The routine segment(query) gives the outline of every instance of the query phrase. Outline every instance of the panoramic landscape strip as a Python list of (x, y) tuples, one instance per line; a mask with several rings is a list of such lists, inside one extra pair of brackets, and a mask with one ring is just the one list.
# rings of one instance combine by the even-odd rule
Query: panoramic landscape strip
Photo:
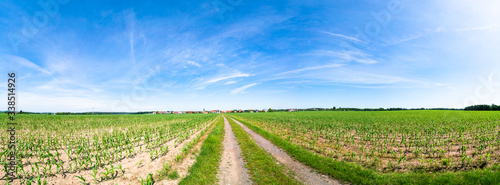
[[(498, 181), (500, 176), (499, 156), (500, 148), (500, 113), (492, 111), (433, 110), (402, 110), (396, 111), (317, 111), (250, 113), (170, 114), (114, 115), (70, 115), (16, 114), (16, 120), (25, 124), (18, 125), (17, 146), (15, 150), (7, 145), (2, 146), (0, 159), (4, 165), (0, 175), (5, 183), (61, 183), (65, 184), (80, 183), (86, 184), (103, 183), (138, 183), (145, 184), (174, 182), (184, 184), (213, 184), (229, 177), (219, 174), (223, 152), (229, 149), (225, 145), (224, 134), (233, 134), (242, 153), (237, 155), (244, 161), (243, 165), (248, 183), (261, 184), (337, 184), (341, 183), (368, 184), (479, 184), (491, 184)], [(280, 155), (272, 153), (279, 150), (311, 170), (305, 170), (314, 174), (304, 175), (298, 168), (282, 160)], [(10, 139), (6, 133), (1, 138), (3, 143), (7, 143)], [(15, 168), (7, 164), (11, 159), (15, 159)], [(8, 120), (8, 114), (1, 114), (2, 120)], [(244, 179), (244, 173), (231, 177)], [(318, 174), (318, 182), (309, 182)], [(267, 144), (278, 148), (269, 150)], [(7, 123), (2, 129), (8, 129)], [(224, 128), (233, 131), (224, 132)]]

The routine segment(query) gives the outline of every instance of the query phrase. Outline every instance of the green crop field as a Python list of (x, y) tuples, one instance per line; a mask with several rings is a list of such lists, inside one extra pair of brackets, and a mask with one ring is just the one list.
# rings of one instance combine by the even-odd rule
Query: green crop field
[(479, 170), (495, 171), (500, 161), (500, 113), (491, 111), (485, 112), (469, 111), (376, 111), (372, 112), (352, 111), (335, 111), (331, 112), (284, 112), (248, 114), (232, 114), (230, 115), (279, 137), (283, 140), (320, 156), (333, 159), (340, 162), (352, 164), (353, 170), (364, 169), (374, 174), (383, 174), (403, 175), (428, 174), (446, 174)]
[[(207, 115), (168, 115), (164, 116), (146, 115), (87, 115), (83, 116), (65, 115), (60, 116), (52, 115), (25, 115), (21, 114), (16, 117), (18, 124), (16, 134), (17, 138), (17, 150), (15, 154), (17, 161), (17, 167), (14, 174), (17, 179), (22, 179), (16, 183), (42, 182), (48, 180), (49, 184), (65, 182), (57, 180), (56, 175), (72, 175), (82, 183), (92, 182), (97, 183), (115, 178), (131, 168), (125, 169), (127, 165), (136, 167), (146, 163), (152, 162), (159, 158), (168, 154), (171, 149), (166, 143), (174, 139), (173, 146), (177, 146), (196, 132), (205, 128), (217, 116), (213, 114)], [(7, 149), (8, 134), (1, 134), (0, 159), (2, 166), (0, 176), (5, 183), (8, 177), (6, 176), (8, 159), (12, 150)], [(136, 158), (140, 157), (139, 164), (126, 164), (126, 159)], [(7, 119), (7, 114), (0, 114), (2, 121)], [(0, 129), (7, 130), (6, 123)], [(164, 168), (169, 168), (166, 162)]]
[(251, 114), (244, 114), (236, 115), (293, 143), (320, 154), (344, 161), (348, 161), (385, 172), (390, 171), (402, 172), (415, 170), (436, 171), (450, 171), (484, 168), (500, 162), (500, 114), (496, 112), (469, 112), (447, 111), (396, 111), (392, 112), (307, 112), (285, 113)]

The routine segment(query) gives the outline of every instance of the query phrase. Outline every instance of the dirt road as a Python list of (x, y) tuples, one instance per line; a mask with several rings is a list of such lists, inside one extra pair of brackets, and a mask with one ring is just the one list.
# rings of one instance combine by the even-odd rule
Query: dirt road
[(219, 176), (219, 183), (224, 185), (251, 184), (250, 178), (241, 154), (241, 149), (236, 138), (235, 137), (232, 131), (232, 129), (227, 119), (224, 116), (224, 126), (225, 130), (224, 143), (224, 150), (221, 163), (219, 169), (218, 178)]
[(292, 158), (285, 152), (279, 148), (263, 137), (253, 131), (238, 121), (231, 118), (233, 120), (238, 124), (254, 139), (256, 143), (267, 151), (271, 153), (278, 161), (282, 163), (293, 171), (297, 175), (299, 179), (306, 184), (314, 185), (327, 184), (332, 184), (338, 185), (342, 184), (338, 181), (330, 178), (324, 175), (319, 174), (309, 167), (297, 161)]

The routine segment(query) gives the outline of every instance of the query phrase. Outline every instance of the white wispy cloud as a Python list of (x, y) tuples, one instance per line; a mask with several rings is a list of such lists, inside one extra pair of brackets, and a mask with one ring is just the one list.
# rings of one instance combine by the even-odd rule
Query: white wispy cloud
[(246, 85), (235, 89), (230, 92), (231, 94), (235, 94), (240, 93), (245, 91), (243, 90), (245, 90), (256, 85), (261, 84), (259, 83), (252, 83), (247, 85)]
[(456, 31), (468, 31), (483, 30), (493, 30), (495, 27), (492, 25), (488, 25), (490, 26), (486, 26), (472, 27), (460, 28), (453, 30)]
[(342, 64), (327, 64), (329, 65), (312, 66), (299, 69), (288, 71), (277, 74), (278, 76), (290, 74), (294, 73), (298, 73), (304, 71), (317, 70), (331, 68), (340, 67), (344, 65)]
[(322, 33), (328, 34), (334, 36), (346, 39), (352, 41), (358, 42), (360, 43), (364, 43), (364, 42), (354, 37), (352, 37), (340, 34), (323, 31), (319, 31)]
[(379, 63), (378, 59), (375, 58), (371, 55), (359, 50), (360, 51), (353, 51), (349, 50), (341, 51), (317, 50), (307, 54), (307, 55), (320, 56), (329, 56), (337, 58), (346, 61), (350, 62), (350, 61), (367, 64), (372, 64)]
[(195, 89), (203, 89), (209, 85), (225, 80), (236, 78), (244, 77), (248, 77), (252, 76), (251, 74), (243, 73), (239, 71), (237, 71), (230, 74), (228, 74), (221, 76), (214, 77), (210, 79), (206, 80), (202, 79), (195, 85)]
[(206, 83), (211, 84), (211, 83), (215, 83), (220, 81), (234, 78), (243, 77), (247, 77), (251, 76), (250, 74), (242, 73), (238, 71), (238, 72), (232, 74), (227, 76), (218, 77), (214, 78), (211, 79), (206, 81)]
[(319, 71), (314, 73), (310, 72), (302, 75), (301, 78), (306, 79), (310, 79), (317, 83), (338, 83), (352, 85), (373, 87), (373, 85), (381, 85), (385, 87), (403, 87), (407, 88), (420, 87), (426, 86), (427, 87), (436, 85), (435, 83), (422, 80), (409, 78), (402, 76), (394, 75), (380, 72), (378, 73), (363, 71), (347, 69), (343, 69), (341, 70), (336, 70), (334, 74), (330, 71)]
[(262, 10), (260, 13), (250, 17), (246, 17), (239, 21), (232, 24), (228, 25), (226, 29), (218, 34), (211, 38), (210, 39), (212, 43), (217, 43), (224, 42), (224, 39), (229, 38), (248, 39), (255, 35), (264, 33), (266, 29), (268, 29), (272, 26), (283, 22), (293, 17), (294, 16), (288, 15), (282, 15), (272, 14), (271, 11)]
[(129, 10), (129, 11), (122, 12), (124, 13), (124, 19), (128, 27), (129, 35), (129, 41), (130, 49), (129, 53), (133, 66), (135, 67), (136, 64), (134, 46), (134, 33), (136, 21), (136, 16), (134, 11), (133, 10)]
[(83, 95), (87, 96), (90, 93), (97, 93), (103, 91), (102, 89), (98, 88), (88, 85), (84, 84), (80, 84), (77, 82), (73, 80), (67, 79), (59, 80), (61, 79), (53, 79), (53, 80), (49, 82), (36, 87), (34, 88), (41, 91), (51, 91), (54, 93), (71, 94), (75, 96), (79, 95)]
[(435, 32), (442, 32), (446, 31), (446, 28), (443, 26), (439, 26), (441, 27), (437, 27), (435, 30)]
[(36, 64), (24, 58), (12, 55), (0, 55), (0, 58), (3, 60), (16, 63), (23, 66), (37, 71), (48, 75), (51, 75), (52, 73)]
[(188, 64), (198, 67), (202, 67), (199, 63), (192, 61), (187, 61)]
[(350, 58), (350, 61), (354, 61), (360, 63), (369, 64), (373, 64), (378, 63), (378, 61), (374, 59), (366, 58), (359, 58), (354, 57)]
[(392, 45), (394, 45), (406, 42), (413, 40), (418, 39), (424, 36), (423, 34), (414, 34), (416, 35), (412, 35), (399, 38), (393, 38), (389, 41), (385, 41), (385, 46)]
[(315, 66), (279, 73), (277, 78), (270, 79), (267, 81), (281, 80), (276, 83), (291, 85), (297, 84), (306, 85), (324, 85), (345, 86), (361, 88), (375, 88), (379, 89), (384, 88), (412, 88), (425, 87), (429, 88), (446, 86), (447, 84), (434, 82), (429, 80), (413, 78), (398, 74), (392, 74), (389, 72), (380, 71), (378, 70), (372, 71), (368, 69), (361, 68), (353, 69), (348, 66), (343, 67), (335, 65), (325, 65), (323, 66)]
[(450, 84), (444, 83), (433, 83), (433, 85), (439, 87), (443, 86), (447, 86)]
[(224, 84), (225, 85), (227, 85), (234, 84), (238, 81), (229, 81)]
[(428, 35), (434, 34), (447, 31), (446, 27), (442, 26), (437, 26), (439, 27), (434, 27), (436, 28), (422, 30), (418, 32), (406, 35), (400, 36), (392, 37), (386, 40), (384, 45), (385, 46), (395, 45), (418, 39), (422, 38)]

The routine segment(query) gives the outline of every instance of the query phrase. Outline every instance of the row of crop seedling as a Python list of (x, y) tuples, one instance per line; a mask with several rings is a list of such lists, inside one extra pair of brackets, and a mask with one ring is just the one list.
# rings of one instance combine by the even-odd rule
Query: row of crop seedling
[[(455, 125), (452, 129), (445, 129), (439, 125), (431, 125), (423, 129), (417, 126), (413, 127), (402, 127), (398, 129), (375, 129), (369, 126), (363, 126), (363, 124), (347, 124), (348, 126), (340, 124), (321, 124), (304, 121), (295, 122), (291, 121), (280, 122), (271, 117), (276, 115), (263, 114), (259, 115), (242, 114), (241, 117), (264, 117), (268, 116), (272, 118), (251, 122), (262, 128), (269, 130), (286, 139), (307, 148), (321, 153), (326, 150), (317, 142), (324, 139), (331, 146), (347, 147), (348, 150), (360, 151), (363, 156), (365, 150), (372, 149), (376, 156), (391, 158), (391, 151), (395, 152), (414, 153), (419, 156), (434, 158), (443, 158), (453, 152), (454, 146), (464, 144), (470, 148), (469, 155), (472, 150), (476, 157), (468, 156), (464, 156), (460, 166), (480, 165), (481, 163), (478, 162), (474, 164), (475, 161), (489, 161), (487, 155), (497, 150), (500, 140), (498, 128), (498, 122), (493, 122), (481, 124), (484, 128), (474, 127), (471, 129), (464, 129), (465, 127)], [(384, 125), (377, 124), (375, 125), (387, 128), (388, 124)], [(334, 127), (328, 128), (333, 125)]]
[[(191, 122), (191, 124), (178, 125), (172, 128), (163, 126), (157, 128), (166, 128), (159, 133), (162, 135), (156, 135), (146, 131), (155, 131), (147, 128), (139, 132), (133, 132), (134, 134), (116, 132), (107, 135), (94, 134), (92, 138), (74, 138), (68, 141), (67, 140), (57, 141), (53, 139), (38, 139), (34, 137), (21, 140), (19, 149), (16, 153), (18, 159), (27, 159), (23, 162), (20, 162), (16, 172), (18, 178), (29, 178), (35, 176), (39, 176), (46, 177), (64, 173), (72, 173), (97, 167), (103, 167), (108, 164), (119, 161), (126, 157), (130, 157), (139, 152), (143, 152), (147, 149), (156, 157), (164, 155), (168, 152), (168, 147), (163, 145), (169, 140), (199, 127), (200, 124), (204, 124), (204, 122)], [(0, 160), (9, 157), (3, 153), (11, 153), (5, 150), (0, 156)], [(24, 170), (25, 165), (33, 168), (30, 173)], [(61, 160), (62, 151), (67, 157), (66, 161)], [(26, 141), (28, 139), (35, 142)], [(137, 146), (139, 146), (139, 150), (137, 152)], [(35, 145), (28, 143), (37, 143)]]
[[(157, 174), (153, 176), (153, 173), (149, 173), (145, 178), (140, 177), (141, 181), (141, 184), (150, 184), (154, 183), (155, 179), (159, 181), (165, 178), (171, 179), (175, 179), (179, 177), (179, 175), (176, 169), (171, 169), (174, 164), (182, 162), (188, 155), (190, 150), (197, 144), (200, 139), (207, 131), (211, 125), (208, 124), (199, 126), (196, 130), (192, 132), (196, 132), (200, 131), (200, 133), (194, 136), (194, 138), (187, 142), (181, 150), (181, 153), (176, 154), (173, 160), (167, 163), (163, 161), (162, 170), (156, 170)], [(176, 147), (191, 137), (193, 135), (190, 135), (184, 138), (181, 137), (176, 139)], [(214, 121), (209, 121), (211, 124)], [(154, 160), (153, 156), (151, 159)]]

